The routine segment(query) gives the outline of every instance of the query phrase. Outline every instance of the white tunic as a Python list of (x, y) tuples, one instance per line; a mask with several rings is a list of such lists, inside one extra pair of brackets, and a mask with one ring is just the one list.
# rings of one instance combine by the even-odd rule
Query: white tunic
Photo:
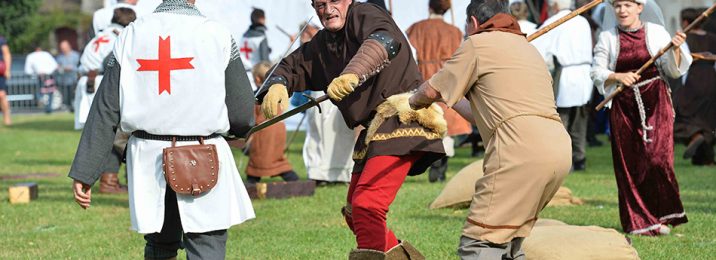
[[(556, 99), (557, 107), (564, 108), (581, 106), (586, 104), (590, 100), (594, 86), (590, 76), (590, 72), (592, 57), (592, 37), (590, 25), (584, 17), (577, 16), (572, 19), (531, 42), (538, 50), (542, 55), (546, 62), (551, 63), (555, 57), (562, 68), (558, 84), (558, 91)], [(569, 14), (570, 10), (562, 10), (545, 21), (541, 28), (546, 26)]]
[[(320, 104), (323, 113), (319, 113), (317, 108), (312, 108), (306, 111), (307, 115), (307, 127), (305, 143), (303, 149), (303, 157), (309, 179), (334, 182), (350, 182), (351, 177), (351, 173), (354, 163), (352, 159), (352, 153), (355, 140), (355, 135), (354, 131), (347, 127), (341, 114), (336, 106), (329, 102), (324, 102)], [(310, 96), (317, 98), (325, 94), (324, 92), (314, 91)]]
[[(228, 132), (229, 124), (225, 99), (225, 70), (230, 62), (232, 41), (228, 30), (202, 16), (182, 15), (167, 13), (153, 13), (139, 19), (125, 29), (115, 45), (114, 54), (121, 67), (120, 96), (121, 130), (128, 132), (139, 130), (158, 135), (176, 135), (189, 136)], [(226, 142), (222, 138), (208, 139), (207, 144), (216, 144), (219, 153), (220, 171), (217, 187), (198, 197), (177, 194), (177, 202), (184, 232), (199, 233), (228, 228), (255, 217), (252, 205), (235, 164), (233, 156)], [(161, 154), (163, 148), (170, 146), (170, 142), (140, 139), (133, 137), (128, 142), (127, 166), (129, 178), (130, 209), (132, 228), (140, 233), (151, 233), (160, 231), (163, 225), (165, 181), (161, 171)], [(176, 145), (196, 144), (196, 142), (180, 142)]]
[[(610, 75), (613, 74), (615, 69), (620, 47), (619, 46), (618, 30), (616, 27), (601, 32), (594, 50), (594, 56), (591, 69), (591, 77), (594, 83), (600, 93), (605, 96), (609, 96), (616, 88), (616, 84), (604, 85)], [(693, 60), (686, 44), (683, 44), (680, 48), (681, 63), (677, 65), (674, 51), (670, 50), (658, 59), (655, 64), (659, 70), (661, 75), (673, 78), (677, 78), (687, 72)], [(652, 57), (671, 42), (671, 37), (664, 27), (660, 25), (651, 23), (645, 23), (646, 37), (646, 42), (649, 53)], [(611, 108), (611, 101), (606, 105)]]
[(518, 23), (522, 32), (529, 36), (537, 31), (537, 25), (527, 20), (519, 20)]
[(43, 51), (36, 51), (29, 54), (26, 58), (24, 72), (29, 75), (34, 75), (36, 76), (41, 75), (50, 75), (56, 71), (58, 67), (58, 65), (55, 59), (49, 52)]
[(135, 6), (129, 4), (123, 3), (113, 4), (115, 5), (106, 6), (94, 12), (92, 19), (92, 24), (95, 36), (110, 26), (114, 13), (115, 8), (128, 8), (134, 10), (136, 15)]
[[(85, 47), (80, 59), (80, 73), (85, 74), (92, 70), (102, 71), (103, 62), (112, 51), (115, 42), (119, 34), (124, 28), (116, 24), (111, 24), (103, 31), (95, 35), (93, 39), (89, 41)], [(78, 81), (75, 91), (74, 107), (75, 111), (74, 116), (75, 122), (74, 126), (75, 130), (83, 129), (85, 123), (96, 92), (99, 88), (103, 75), (98, 75), (95, 79), (95, 93), (87, 93), (87, 76), (83, 75)]]

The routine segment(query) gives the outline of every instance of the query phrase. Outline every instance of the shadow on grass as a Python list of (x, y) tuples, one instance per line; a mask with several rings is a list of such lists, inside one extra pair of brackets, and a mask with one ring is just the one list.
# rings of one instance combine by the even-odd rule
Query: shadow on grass
[(618, 201), (613, 200), (597, 199), (583, 199), (585, 203), (585, 205), (597, 207), (606, 207), (604, 208), (617, 207), (618, 209)]
[[(120, 195), (116, 195), (102, 194), (93, 192), (92, 197), (92, 205), (97, 206), (97, 205), (117, 207), (129, 208), (128, 197)], [(52, 202), (65, 203), (74, 203), (74, 198), (71, 193), (67, 196), (65, 196), (58, 194), (39, 196), (38, 201)]]
[(32, 165), (37, 166), (41, 165), (52, 166), (69, 166), (72, 164), (72, 160), (67, 160), (48, 158), (19, 158), (21, 159), (16, 159), (13, 161), (27, 165)]
[(80, 132), (76, 130), (75, 131), (72, 121), (55, 119), (38, 119), (36, 120), (13, 124), (11, 128), (13, 129), (32, 130), (41, 131), (64, 132)]

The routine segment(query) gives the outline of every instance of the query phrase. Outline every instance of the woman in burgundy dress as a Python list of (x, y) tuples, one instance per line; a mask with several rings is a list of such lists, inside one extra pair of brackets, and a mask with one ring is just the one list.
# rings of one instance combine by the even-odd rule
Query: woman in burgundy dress
[[(667, 225), (675, 226), (687, 222), (680, 196), (673, 165), (673, 134), (674, 112), (671, 102), (669, 87), (664, 77), (676, 78), (684, 74), (691, 63), (691, 58), (687, 49), (678, 47), (670, 50), (639, 76), (635, 72), (662, 48), (669, 44), (671, 36), (661, 25), (640, 20), (640, 14), (648, 7), (659, 9), (654, 3), (647, 4), (647, 0), (611, 0), (616, 26), (601, 33), (595, 50), (592, 72), (592, 77), (601, 93), (606, 96), (613, 92), (618, 83), (628, 87), (612, 101), (610, 112), (611, 136), (613, 160), (618, 189), (621, 223), (624, 231), (631, 234), (650, 235), (668, 234), (670, 230)], [(679, 32), (671, 41), (676, 46), (681, 46), (687, 36)]]

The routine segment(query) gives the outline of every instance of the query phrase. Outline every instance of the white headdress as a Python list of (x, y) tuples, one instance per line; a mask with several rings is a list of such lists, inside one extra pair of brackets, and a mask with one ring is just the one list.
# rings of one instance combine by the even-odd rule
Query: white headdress
[[(631, 1), (641, 4), (646, 4), (647, 2), (647, 0), (629, 0), (627, 1)], [(609, 2), (613, 4), (615, 1), (619, 1), (617, 0), (609, 0)]]
[[(647, 22), (665, 26), (665, 20), (662, 12), (659, 6), (655, 1), (640, 0), (629, 0), (644, 4), (644, 8), (640, 16), (640, 20), (643, 22)], [(604, 29), (612, 28), (617, 26), (617, 20), (616, 16), (615, 11), (612, 5), (605, 5), (602, 21), (601, 28)], [(611, 3), (618, 0), (610, 0)]]

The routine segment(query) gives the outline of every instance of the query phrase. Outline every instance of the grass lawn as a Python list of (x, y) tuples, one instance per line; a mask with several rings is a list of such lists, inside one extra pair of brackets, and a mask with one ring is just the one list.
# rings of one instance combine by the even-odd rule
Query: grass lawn
[[(15, 115), (13, 127), (0, 127), (0, 176), (34, 173), (56, 173), (61, 176), (30, 180), (39, 183), (40, 199), (29, 204), (9, 205), (6, 191), (8, 186), (29, 180), (0, 180), (0, 259), (52, 259), (79, 258), (142, 259), (143, 237), (129, 230), (128, 196), (93, 193), (92, 208), (83, 211), (72, 199), (71, 180), (67, 176), (81, 132), (73, 131), (72, 114), (54, 114), (50, 115)], [(349, 251), (355, 247), (354, 238), (343, 221), (340, 210), (343, 204), (347, 185), (317, 188), (315, 196), (295, 199), (253, 201), (257, 218), (230, 229), (227, 255), (229, 259), (346, 259)], [(657, 238), (630, 236), (642, 259), (712, 259), (716, 253), (716, 169), (694, 167), (680, 157), (684, 147), (679, 145), (677, 151), (676, 169), (682, 197), (690, 222), (673, 230), (671, 236)], [(388, 223), (400, 238), (408, 240), (424, 253), (428, 259), (457, 259), (455, 252), (466, 211), (453, 209), (428, 210), (427, 206), (442, 189), (443, 184), (429, 184), (425, 174), (407, 179), (391, 209)], [(588, 171), (569, 175), (565, 183), (576, 196), (585, 200), (585, 205), (569, 207), (548, 208), (541, 213), (541, 218), (552, 218), (576, 225), (595, 225), (620, 230), (616, 188), (612, 168), (610, 146), (588, 149)], [(303, 140), (301, 135), (291, 144), (289, 157), (297, 172), (305, 179), (305, 171), (300, 153)], [(448, 178), (475, 159), (468, 156), (468, 149), (458, 149), (457, 156), (450, 160)], [(235, 158), (246, 166), (246, 159), (236, 151)]]

